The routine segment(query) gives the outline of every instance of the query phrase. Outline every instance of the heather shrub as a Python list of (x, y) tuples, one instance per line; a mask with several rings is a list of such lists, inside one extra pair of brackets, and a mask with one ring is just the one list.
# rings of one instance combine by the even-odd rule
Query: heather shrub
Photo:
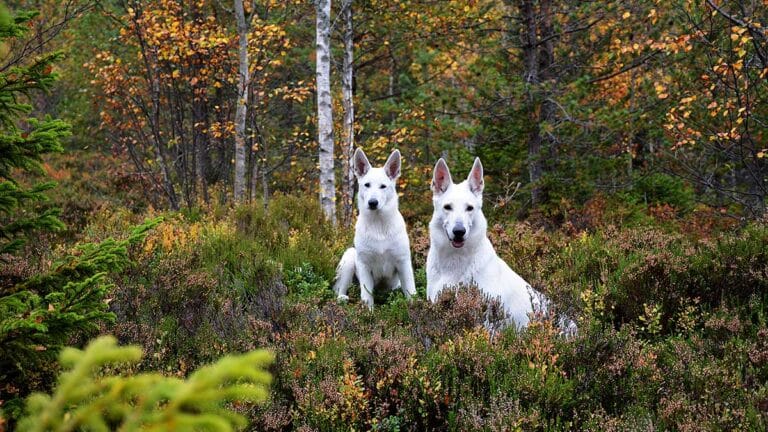
[[(373, 312), (359, 303), (355, 287), (350, 303), (336, 304), (331, 288), (334, 267), (343, 250), (351, 244), (351, 234), (310, 228), (312, 216), (292, 210), (306, 205), (291, 197), (277, 196), (268, 210), (257, 207), (169, 215), (132, 254), (141, 264), (121, 272), (109, 308), (118, 316), (113, 330), (122, 340), (140, 343), (148, 353), (137, 368), (161, 370), (180, 377), (225, 354), (265, 347), (275, 352), (274, 385), (265, 403), (245, 411), (254, 430), (401, 430), (692, 430), (698, 423), (707, 429), (759, 430), (765, 426), (768, 389), (765, 298), (765, 228), (755, 225), (740, 231), (700, 237), (643, 228), (551, 232), (524, 222), (492, 227), (488, 232), (501, 257), (579, 323), (579, 333), (567, 339), (551, 321), (534, 321), (525, 331), (495, 326), (501, 309), (473, 286), (446, 290), (434, 304), (425, 300), (423, 262), (428, 246), (426, 228), (415, 224), (411, 234), (419, 295), (409, 301), (399, 292), (378, 292)], [(120, 218), (104, 216), (105, 226), (89, 231), (97, 238), (120, 229)]]
[(620, 231), (612, 229), (594, 234), (586, 234), (568, 243), (562, 254), (545, 266), (551, 275), (551, 281), (563, 290), (581, 294), (582, 306), (586, 314), (615, 324), (655, 320), (659, 331), (669, 332), (675, 330), (679, 315), (692, 307), (708, 309), (724, 305), (742, 304), (752, 297), (765, 298), (768, 293), (768, 254), (764, 246), (768, 238), (768, 229), (754, 225), (736, 234), (721, 234), (709, 239), (695, 240), (684, 236), (646, 228), (640, 228)]
[(268, 210), (259, 205), (241, 206), (236, 210), (234, 218), (238, 236), (242, 241), (255, 243), (269, 256), (288, 270), (298, 267), (310, 262), (318, 273), (329, 279), (333, 277), (340, 250), (351, 245), (351, 234), (346, 230), (337, 230), (328, 224), (322, 223), (323, 217), (318, 205), (315, 201), (289, 195), (276, 195), (271, 198)]

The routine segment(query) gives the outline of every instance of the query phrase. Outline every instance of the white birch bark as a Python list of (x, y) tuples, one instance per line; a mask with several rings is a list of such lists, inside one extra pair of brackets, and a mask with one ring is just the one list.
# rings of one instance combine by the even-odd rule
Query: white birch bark
[(316, 0), (316, 75), (318, 114), (318, 132), (320, 180), (320, 204), (326, 220), (336, 224), (335, 199), (334, 150), (334, 145), (330, 80), (330, 16), (331, 4), (330, 0)]
[(249, 65), (247, 48), (248, 42), (247, 38), (248, 26), (244, 11), (243, 0), (234, 0), (234, 6), (237, 25), (237, 30), (239, 38), (238, 53), (238, 62), (239, 66), (238, 81), (238, 97), (236, 105), (235, 126), (235, 161), (234, 184), (234, 199), (236, 203), (241, 202), (245, 200), (246, 171), (246, 141), (245, 130), (247, 114), (248, 85), (249, 73)]

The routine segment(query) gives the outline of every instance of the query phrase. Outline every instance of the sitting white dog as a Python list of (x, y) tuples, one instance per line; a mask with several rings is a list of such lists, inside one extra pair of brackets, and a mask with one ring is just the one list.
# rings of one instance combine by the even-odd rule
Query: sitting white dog
[(459, 184), (454, 184), (445, 161), (441, 157), (434, 167), (432, 184), (434, 211), (429, 227), (430, 235), (430, 247), (427, 259), (427, 296), (433, 303), (444, 288), (475, 284), (485, 294), (499, 299), (508, 317), (519, 327), (527, 326), (531, 311), (545, 312), (545, 301), (543, 295), (535, 290), (497, 255), (487, 235), (487, 221), (482, 211), (483, 169), (479, 158), (476, 159), (467, 179)]
[(334, 289), (339, 300), (347, 300), (347, 290), (356, 275), (361, 289), (361, 300), (372, 309), (374, 302), (373, 291), (378, 286), (391, 290), (401, 288), (407, 298), (416, 293), (410, 251), (409, 240), (404, 219), (399, 211), (396, 181), (400, 174), (401, 158), (398, 150), (393, 151), (382, 168), (372, 168), (364, 152), (359, 148), (355, 151), (353, 166), (358, 185), (357, 205), (359, 213), (355, 228), (354, 247), (346, 250), (337, 267)]

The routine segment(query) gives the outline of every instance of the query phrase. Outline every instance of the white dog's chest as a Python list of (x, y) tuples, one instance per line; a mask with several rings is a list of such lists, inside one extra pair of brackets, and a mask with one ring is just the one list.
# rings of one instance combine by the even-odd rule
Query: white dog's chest
[(396, 263), (402, 259), (402, 251), (382, 244), (372, 245), (369, 244), (362, 248), (357, 248), (358, 252), (358, 258), (365, 263), (365, 265), (371, 272), (375, 279), (388, 278), (392, 277), (396, 271)]
[(442, 287), (446, 286), (455, 286), (461, 284), (465, 285), (474, 283), (477, 284), (482, 281), (477, 279), (484, 279), (479, 265), (476, 260), (468, 259), (465, 257), (442, 257), (442, 259), (436, 259), (427, 270), (433, 277), (436, 286)]
[(370, 273), (377, 283), (385, 279), (390, 280), (396, 275), (398, 263), (410, 259), (409, 243), (404, 223), (401, 218), (400, 223), (394, 223), (385, 227), (380, 224), (363, 224), (357, 227), (355, 239), (355, 245), (358, 259)]

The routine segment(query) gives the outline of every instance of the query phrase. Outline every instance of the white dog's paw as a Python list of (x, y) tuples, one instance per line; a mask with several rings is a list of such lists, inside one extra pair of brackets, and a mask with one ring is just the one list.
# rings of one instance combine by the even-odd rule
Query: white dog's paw
[(341, 303), (345, 303), (349, 301), (349, 297), (346, 295), (341, 294), (337, 296), (337, 302)]

